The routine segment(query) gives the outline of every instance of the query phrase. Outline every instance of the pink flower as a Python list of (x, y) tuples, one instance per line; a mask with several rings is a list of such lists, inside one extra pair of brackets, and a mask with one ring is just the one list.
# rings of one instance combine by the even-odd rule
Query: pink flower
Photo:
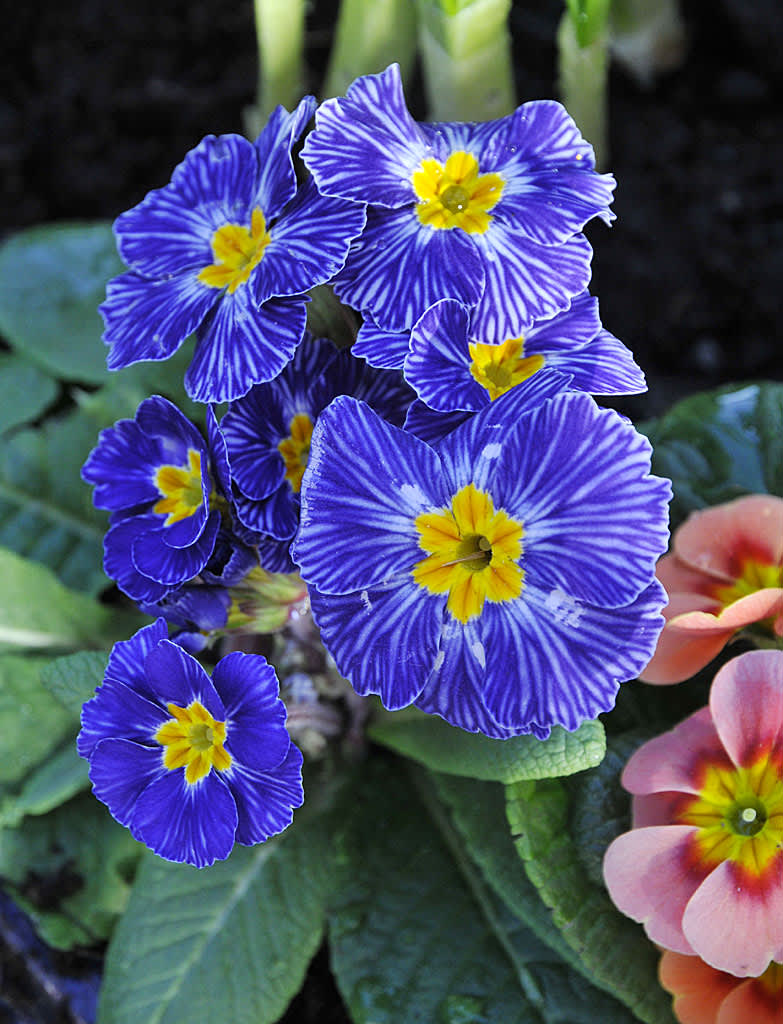
[(633, 795), (633, 830), (616, 838), (604, 856), (604, 878), (611, 897), (621, 911), (642, 924), (651, 940), (675, 952), (698, 955), (714, 968), (739, 976), (759, 976), (771, 961), (783, 962), (783, 651), (752, 651), (731, 661), (716, 675), (708, 704), (671, 731), (644, 744), (628, 761), (621, 782)]
[(669, 603), (663, 614), (667, 621), (652, 659), (640, 677), (644, 682), (662, 684), (676, 683), (688, 678), (711, 661), (737, 631), (754, 623), (762, 624), (775, 637), (783, 636), (783, 499), (766, 495), (750, 495), (725, 504), (694, 513), (675, 533), (671, 553), (660, 559), (655, 573), (669, 595)]
[(783, 1024), (783, 965), (772, 962), (758, 978), (741, 979), (713, 968), (697, 957), (687, 956), (665, 950), (660, 963), (659, 975), (662, 986), (674, 995), (673, 1010), (680, 1024)]

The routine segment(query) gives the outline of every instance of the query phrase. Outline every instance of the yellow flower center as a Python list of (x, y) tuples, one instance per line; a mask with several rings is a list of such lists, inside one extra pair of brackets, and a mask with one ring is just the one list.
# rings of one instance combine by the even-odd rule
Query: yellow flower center
[(250, 229), (240, 224), (228, 223), (217, 229), (213, 235), (211, 245), (215, 262), (202, 270), (197, 277), (199, 281), (211, 287), (222, 288), (227, 287), (229, 293), (233, 293), (240, 285), (245, 283), (263, 256), (265, 248), (272, 239), (266, 228), (265, 218), (260, 208), (256, 207), (252, 212)]
[(188, 449), (188, 466), (163, 465), (159, 467), (155, 475), (154, 482), (162, 497), (152, 508), (155, 513), (168, 515), (164, 526), (169, 526), (190, 516), (203, 504), (201, 461), (201, 454), (194, 449)]
[(423, 513), (416, 518), (415, 524), (419, 534), (419, 545), (429, 555), (414, 566), (412, 573), (416, 583), (435, 594), (448, 593), (447, 606), (453, 617), (464, 623), (481, 613), (485, 599), (497, 603), (518, 598), (522, 590), (524, 573), (517, 561), (522, 555), (523, 524), (512, 519), (501, 509), (495, 511), (491, 496), (469, 483), (453, 496), (450, 508), (443, 508), (433, 513)]
[(193, 701), (186, 709), (169, 702), (167, 708), (173, 717), (162, 725), (155, 735), (155, 739), (164, 747), (164, 765), (169, 771), (185, 766), (185, 779), (190, 784), (194, 784), (209, 773), (212, 767), (219, 771), (227, 771), (231, 764), (231, 757), (223, 745), (226, 735), (226, 723), (215, 720), (199, 701)]
[(313, 429), (313, 424), (309, 416), (304, 413), (298, 413), (292, 420), (290, 426), (290, 436), (280, 441), (277, 446), (285, 465), (285, 476), (295, 493), (300, 492), (302, 479), (308, 460)]
[(451, 154), (444, 165), (434, 159), (424, 159), (419, 169), (414, 172), (412, 179), (413, 187), (420, 201), (416, 208), (420, 222), (433, 228), (442, 229), (460, 228), (469, 233), (482, 233), (486, 231), (492, 218), (488, 213), (501, 198), (504, 182), (500, 175), (493, 173), (480, 175), (477, 160), (471, 155), (463, 150)]
[(542, 355), (524, 356), (524, 337), (508, 339), (500, 345), (469, 343), (469, 353), (472, 359), (470, 371), (474, 379), (486, 390), (493, 401), (517, 385), (531, 377), (544, 365), (546, 358)]
[(697, 826), (698, 830), (693, 839), (693, 854), (696, 862), (708, 872), (725, 860), (731, 860), (752, 877), (759, 877), (776, 859), (783, 860), (783, 780), (780, 761), (774, 761), (766, 754), (758, 758), (748, 767), (737, 767), (724, 763), (709, 763), (704, 767), (699, 795), (683, 797), (674, 816), (678, 823)]
[(766, 588), (775, 588), (783, 586), (783, 568), (774, 564), (764, 564), (753, 558), (747, 558), (742, 561), (740, 573), (733, 583), (726, 585), (716, 585), (713, 590), (713, 596), (725, 607), (739, 599)]

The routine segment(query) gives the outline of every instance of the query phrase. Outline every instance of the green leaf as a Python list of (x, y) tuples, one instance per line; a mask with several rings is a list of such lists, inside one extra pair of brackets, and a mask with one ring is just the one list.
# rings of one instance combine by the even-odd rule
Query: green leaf
[(102, 605), (86, 595), (68, 589), (61, 584), (50, 569), (20, 557), (13, 552), (0, 547), (0, 578), (4, 582), (0, 594), (0, 652), (16, 649), (50, 649), (71, 650), (83, 648), (106, 648), (116, 640), (125, 639), (148, 621), (146, 617)]
[(6, 797), (0, 804), (0, 826), (17, 826), (25, 816), (44, 814), (69, 800), (79, 792), (89, 786), (88, 763), (78, 755), (73, 735), (62, 748), (49, 756), (28, 776), (18, 794)]
[(0, 329), (17, 350), (42, 368), (64, 379), (99, 383), (106, 378), (105, 358), (106, 349), (101, 341), (102, 323), (97, 308), (105, 297), (106, 282), (126, 269), (118, 257), (110, 223), (63, 223), (35, 227), (13, 237), (0, 246)]
[(557, 779), (516, 783), (507, 788), (507, 814), (520, 856), (530, 879), (537, 888), (545, 904), (551, 908), (553, 920), (567, 942), (577, 953), (595, 985), (611, 993), (626, 1005), (646, 1024), (673, 1024), (670, 996), (662, 989), (657, 980), (658, 953), (640, 926), (626, 918), (613, 906), (605, 890), (588, 877), (570, 832), (570, 802), (565, 786)]
[(108, 658), (108, 653), (96, 651), (81, 651), (76, 653), (57, 658), (47, 663), (41, 671), (41, 681), (45, 688), (65, 707), (71, 711), (78, 721), (83, 704), (93, 696), (96, 689), (101, 685), (106, 669)]
[(110, 815), (107, 809), (92, 796), (85, 794), (40, 817), (25, 818), (19, 829), (0, 829), (0, 874), (9, 886), (16, 900), (30, 913), (42, 938), (52, 946), (66, 949), (77, 945), (92, 944), (107, 937), (126, 905), (135, 864), (143, 848)]
[(566, 6), (580, 47), (584, 48), (590, 46), (606, 28), (612, 0), (566, 0)]
[(54, 401), (58, 393), (58, 383), (48, 374), (16, 355), (0, 351), (0, 393), (3, 397), (0, 407), (0, 434), (14, 426), (28, 422), (36, 418)]
[(251, 848), (237, 846), (227, 861), (202, 869), (168, 863), (150, 854), (144, 858), (128, 907), (110, 943), (99, 1013), (100, 1024), (181, 1024), (185, 1010), (197, 1003), (197, 1020), (230, 1021), (234, 1024), (274, 1024), (298, 989), (310, 959), (320, 943), (324, 924), (324, 906), (333, 882), (333, 851), (325, 815), (311, 804), (296, 813), (294, 824), (283, 835)]
[[(0, 785), (11, 786), (21, 781), (30, 770), (61, 745), (66, 737), (73, 734), (73, 716), (41, 685), (39, 673), (47, 658), (2, 654), (0, 658)], [(4, 577), (0, 562), (0, 578)]]
[[(625, 1024), (630, 1021), (609, 998), (586, 985), (497, 899), (469, 859), (445, 813), (426, 786), (411, 788), (392, 764), (369, 767), (357, 799), (358, 811), (343, 837), (344, 864), (330, 919), (332, 961), (338, 985), (355, 1024), (549, 1024)], [(504, 824), (501, 805), (493, 827), (502, 832)]]
[(102, 569), (102, 543), (107, 524), (107, 515), (93, 507), (90, 488), (80, 480), (80, 468), (97, 439), (95, 429), (84, 416), (74, 413), (47, 421), (40, 430), (25, 429), (8, 438), (0, 448), (0, 544), (52, 568), (66, 584), (95, 594), (109, 583)]
[(453, 727), (440, 718), (411, 708), (402, 712), (380, 714), (367, 731), (372, 739), (436, 771), (490, 781), (510, 782), (571, 774), (599, 763), (604, 755), (605, 741), (603, 726), (597, 721), (586, 722), (573, 734), (556, 726), (547, 740), (542, 741), (528, 735), (504, 740), (493, 739)]
[(767, 492), (783, 497), (783, 384), (763, 382), (758, 384), (735, 385), (700, 394), (681, 401), (649, 428), (649, 436), (654, 448), (653, 469), (658, 475), (670, 477), (673, 483), (672, 523), (675, 528), (692, 510), (732, 500), (745, 494)]

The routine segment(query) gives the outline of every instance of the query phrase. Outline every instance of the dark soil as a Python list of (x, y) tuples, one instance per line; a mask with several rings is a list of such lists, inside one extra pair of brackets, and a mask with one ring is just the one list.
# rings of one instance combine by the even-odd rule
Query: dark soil
[[(632, 417), (655, 416), (680, 396), (730, 381), (765, 377), (783, 380), (783, 358), (778, 338), (783, 272), (783, 129), (780, 96), (783, 73), (783, 19), (776, 0), (682, 0), (690, 44), (684, 64), (644, 91), (619, 68), (611, 72), (611, 168), (618, 180), (615, 227), (592, 226), (589, 233), (595, 249), (593, 291), (600, 296), (604, 324), (630, 346), (649, 377), (650, 393), (622, 404)], [(242, 109), (253, 101), (256, 66), (252, 2), (215, 0), (65, 0), (61, 3), (13, 4), (5, 0), (5, 51), (0, 68), (1, 231), (5, 233), (47, 220), (111, 218), (169, 180), (171, 170), (204, 134), (242, 130)], [(46, 956), (29, 938), (19, 939), (6, 914), (0, 941), (0, 1023), (77, 1021), (91, 1015), (63, 983), (61, 1000), (42, 983), (37, 958)], [(520, 100), (555, 96), (554, 35), (562, 0), (515, 2), (512, 24)], [(347, 1020), (330, 977), (325, 953), (315, 959), (304, 992), (290, 1007), (285, 1024), (341, 1024)], [(313, 3), (308, 42), (314, 92), (326, 59), (334, 1)], [(71, 960), (72, 976), (80, 976), (89, 957)]]

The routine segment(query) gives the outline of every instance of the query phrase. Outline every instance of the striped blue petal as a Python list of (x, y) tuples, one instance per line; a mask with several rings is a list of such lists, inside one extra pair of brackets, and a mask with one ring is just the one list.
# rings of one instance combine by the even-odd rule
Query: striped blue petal
[(315, 97), (305, 96), (291, 114), (283, 106), (278, 106), (270, 115), (264, 128), (254, 144), (258, 169), (255, 187), (255, 204), (259, 205), (269, 223), (293, 196), (296, 190), (296, 175), (290, 151), (312, 116), (316, 106)]
[(135, 600), (146, 603), (153, 603), (160, 600), (173, 588), (169, 585), (160, 583), (144, 575), (136, 568), (131, 556), (132, 547), (137, 540), (147, 536), (156, 529), (160, 528), (159, 518), (153, 515), (148, 516), (135, 516), (121, 520), (112, 525), (104, 537), (104, 570), (109, 578), (115, 581), (122, 591)]
[(291, 358), (304, 335), (306, 319), (306, 300), (304, 296), (285, 299), (271, 299), (257, 310), (247, 287), (241, 287), (232, 295), (226, 295), (198, 331), (195, 352), (185, 377), (185, 389), (194, 401), (209, 403), (233, 401), (247, 393), (253, 385), (270, 380), (277, 375)]
[(404, 425), (406, 411), (415, 395), (399, 372), (379, 370), (354, 357), (352, 351), (342, 350), (322, 371), (309, 389), (308, 395), (313, 416), (318, 415), (339, 394), (346, 394), (366, 402), (386, 421), (397, 426)]
[(167, 543), (167, 529), (150, 530), (134, 537), (130, 550), (131, 559), (137, 571), (150, 579), (171, 589), (195, 577), (206, 565), (213, 551), (220, 524), (220, 512), (214, 509), (209, 515), (200, 534), (186, 546), (175, 547)]
[(608, 331), (602, 329), (586, 346), (570, 352), (562, 351), (546, 356), (546, 365), (572, 375), (572, 387), (593, 394), (607, 395), (620, 394), (637, 394), (647, 391), (646, 379), (643, 372), (634, 359), (629, 349)]
[(280, 441), (288, 435), (293, 414), (286, 415), (286, 385), (285, 372), (275, 382), (255, 386), (242, 398), (233, 403), (221, 422), (221, 429), (227, 443), (232, 476), (242, 493), (252, 499), (264, 498), (277, 489), (284, 480), (285, 466), (277, 446)]
[[(469, 732), (478, 732), (494, 738), (505, 739), (514, 734), (512, 730), (502, 727), (491, 715), (484, 704), (483, 693), (488, 653), (482, 641), (482, 628), (479, 620), (472, 620), (464, 625), (449, 617), (442, 626), (441, 648), (424, 688), (415, 701), (416, 706), (427, 713), (439, 715), (451, 724)], [(489, 656), (494, 656), (495, 652), (489, 652)]]
[(169, 279), (153, 281), (128, 272), (113, 279), (107, 286), (107, 298), (99, 308), (105, 323), (103, 342), (111, 347), (107, 355), (107, 365), (110, 370), (117, 370), (136, 362), (145, 360), (156, 361), (167, 359), (202, 322), (219, 298), (217, 291), (200, 283), (194, 274), (181, 274)]
[(304, 800), (301, 769), (302, 763), (302, 753), (291, 742), (285, 759), (270, 772), (257, 772), (239, 763), (233, 766), (229, 778), (229, 785), (237, 807), (238, 817), (236, 840), (243, 845), (252, 845), (262, 842), (284, 830), (292, 821), (294, 808), (301, 806)]
[(349, 88), (346, 97), (327, 100), (317, 109), (315, 129), (307, 138), (301, 155), (322, 193), (392, 208), (412, 202), (415, 198), (411, 176), (428, 152), (427, 141), (406, 108), (398, 64), (392, 64), (382, 73), (358, 78)]
[(311, 587), (309, 591), (314, 619), (320, 630), (322, 639), (340, 672), (360, 695), (375, 693), (389, 710), (396, 710), (413, 702), (424, 686), (437, 656), (446, 595), (433, 596), (416, 585), (406, 571), (396, 580), (349, 594), (325, 596)]
[(431, 446), (436, 447), (444, 438), (472, 416), (471, 412), (460, 410), (445, 413), (431, 409), (426, 403), (417, 399), (410, 405), (405, 422), (405, 430)]
[(189, 270), (197, 271), (212, 263), (211, 240), (213, 232), (225, 223), (243, 223), (248, 222), (254, 196), (257, 171), (255, 150), (248, 140), (238, 135), (210, 136), (204, 138), (185, 158), (175, 170), (169, 185), (149, 193), (141, 203), (118, 217), (114, 227), (120, 254), (131, 270), (150, 278), (162, 278)]
[(154, 482), (154, 471), (163, 461), (160, 442), (147, 436), (134, 420), (117, 421), (112, 427), (100, 431), (98, 444), (91, 452), (82, 468), (81, 475), (86, 482), (95, 486), (93, 501), (95, 507), (112, 510), (126, 509), (158, 501), (160, 493)]
[(150, 687), (143, 669), (143, 662), (149, 652), (159, 641), (168, 637), (168, 630), (164, 618), (158, 618), (155, 622), (138, 630), (129, 640), (116, 642), (109, 657), (104, 679), (123, 683), (131, 687), (143, 696), (153, 700), (157, 699), (155, 691)]
[(365, 404), (341, 395), (320, 415), (313, 435), (307, 471), (303, 479), (301, 525), (292, 553), (301, 568), (303, 578), (325, 593), (350, 593), (408, 572), (422, 556), (414, 519), (423, 511), (444, 506), (448, 501), (439, 460), (432, 450), (416, 438), (384, 422)]
[(205, 444), (200, 432), (178, 407), (162, 396), (154, 395), (142, 402), (137, 409), (136, 421), (141, 429), (147, 436), (158, 439), (161, 449), (162, 462), (186, 462), (188, 449), (193, 448), (201, 453), (205, 452)]
[(159, 701), (165, 706), (171, 703), (184, 708), (194, 701), (201, 703), (217, 721), (226, 721), (226, 709), (210, 678), (198, 661), (169, 639), (163, 639), (145, 657), (144, 670), (150, 685), (156, 689)]
[(650, 475), (650, 443), (624, 418), (612, 410), (599, 409), (588, 395), (571, 392), (541, 406), (519, 422), (513, 436), (513, 447), (504, 448), (492, 486), (496, 502), (524, 524), (524, 565), (530, 581), (543, 588), (559, 588), (576, 598), (603, 607), (616, 607), (632, 601), (652, 581), (656, 560), (667, 549), (670, 482)]
[(277, 489), (262, 499), (250, 499), (240, 492), (235, 492), (234, 505), (237, 517), (246, 528), (269, 536), (280, 541), (290, 540), (295, 534), (299, 521), (299, 501), (286, 480)]
[(291, 740), (285, 727), (286, 709), (279, 695), (279, 683), (274, 669), (262, 656), (235, 651), (222, 658), (213, 671), (212, 682), (223, 702), (227, 721), (226, 749), (242, 766), (264, 773), (282, 763), (288, 753)]
[(140, 796), (149, 785), (164, 776), (166, 770), (163, 766), (160, 745), (153, 747), (116, 737), (100, 741), (90, 758), (89, 775), (95, 796), (107, 805), (114, 818), (123, 826), (128, 827), (132, 825), (136, 805)]
[[(565, 351), (570, 352), (587, 344), (602, 330), (597, 299), (585, 291), (573, 298), (569, 307), (550, 318), (536, 321), (524, 332), (525, 354), (546, 353)], [(505, 339), (492, 337), (484, 333), (483, 324), (478, 317), (474, 317), (471, 332), (476, 340), (488, 342), (498, 342)]]
[(531, 732), (544, 739), (554, 724), (571, 730), (613, 707), (619, 683), (635, 677), (650, 660), (664, 622), (660, 612), (667, 600), (664, 591), (655, 580), (632, 602), (619, 608), (604, 609), (576, 599), (557, 587), (549, 591), (527, 583), (519, 601), (495, 604), (487, 603), (482, 615), (485, 646), (488, 654), (484, 701), (490, 713), (505, 727), (520, 733)]
[(390, 331), (381, 327), (368, 315), (359, 330), (351, 352), (355, 357), (363, 359), (374, 367), (401, 370), (408, 351), (409, 331)]
[(319, 194), (312, 179), (307, 180), (270, 230), (271, 239), (253, 276), (251, 285), (258, 305), (273, 297), (300, 294), (331, 279), (344, 265), (351, 241), (362, 232), (366, 218), (364, 206)]
[(470, 372), (471, 358), (468, 347), (469, 339), (470, 310), (460, 303), (450, 299), (443, 299), (429, 308), (414, 326), (411, 333), (409, 350), (404, 362), (404, 374), (421, 399), (431, 408), (440, 412), (459, 410), (476, 411), (489, 403), (489, 393), (475, 379)]
[(166, 773), (146, 787), (137, 800), (129, 826), (131, 833), (161, 857), (174, 862), (185, 862), (201, 869), (229, 856), (234, 844), (238, 820), (236, 805), (226, 782), (214, 770), (192, 786), (186, 782), (183, 768)]
[(592, 250), (584, 236), (578, 235), (557, 246), (542, 246), (529, 240), (517, 230), (509, 228), (496, 218), (490, 224), (486, 234), (473, 236), (482, 254), (485, 274), (485, 286), (473, 316), (480, 319), (487, 335), (503, 340), (510, 337), (519, 337), (533, 321), (550, 317), (569, 306), (572, 299), (587, 287), (591, 274), (590, 265)]
[[(81, 756), (89, 759), (98, 743), (102, 740), (122, 735), (135, 742), (149, 744), (153, 742), (155, 733), (169, 716), (165, 713), (160, 704), (144, 696), (130, 685), (110, 679), (106, 679), (93, 698), (84, 704), (81, 714), (81, 729), (77, 739), (77, 750)], [(137, 668), (141, 670), (144, 663), (140, 661)], [(145, 690), (149, 686), (145, 678)]]
[(462, 231), (436, 230), (419, 222), (414, 205), (399, 210), (389, 211), (369, 208), (365, 231), (350, 252), (346, 265), (336, 278), (333, 286), (338, 297), (355, 308), (369, 313), (380, 327), (395, 332), (409, 329), (427, 309), (441, 298), (451, 297), (471, 306), (478, 301), (484, 286), (484, 269), (487, 262), (477, 251), (473, 238)]

